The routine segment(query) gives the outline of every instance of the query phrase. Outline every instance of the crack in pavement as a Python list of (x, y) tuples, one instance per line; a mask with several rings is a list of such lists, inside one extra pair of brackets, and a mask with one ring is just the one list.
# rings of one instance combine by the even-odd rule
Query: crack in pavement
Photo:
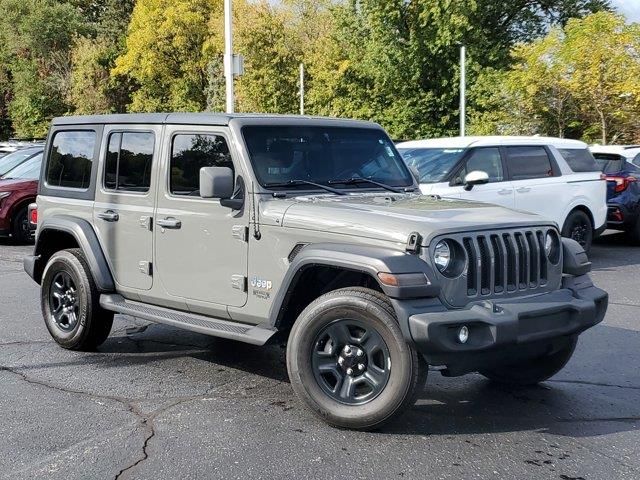
[(547, 382), (554, 383), (562, 383), (595, 386), (613, 388), (629, 389), (634, 390), (640, 390), (640, 386), (626, 385), (610, 384), (597, 382), (593, 382), (580, 380), (547, 380)]
[(0, 365), (0, 371), (4, 371), (17, 376), (27, 383), (69, 394), (87, 397), (93, 400), (109, 400), (123, 405), (127, 410), (138, 418), (135, 428), (144, 427), (146, 433), (142, 448), (142, 456), (134, 462), (123, 468), (117, 474), (114, 480), (118, 480), (128, 471), (139, 465), (149, 458), (148, 445), (155, 435), (155, 428), (154, 421), (156, 417), (179, 405), (195, 401), (216, 398), (213, 394), (215, 390), (242, 379), (250, 375), (247, 374), (239, 378), (234, 378), (210, 388), (203, 394), (180, 397), (166, 397), (155, 401), (169, 401), (170, 403), (147, 414), (143, 413), (137, 404), (147, 401), (154, 401), (154, 399), (135, 399), (112, 395), (96, 394), (71, 388), (58, 386), (44, 381), (31, 378), (16, 368)]

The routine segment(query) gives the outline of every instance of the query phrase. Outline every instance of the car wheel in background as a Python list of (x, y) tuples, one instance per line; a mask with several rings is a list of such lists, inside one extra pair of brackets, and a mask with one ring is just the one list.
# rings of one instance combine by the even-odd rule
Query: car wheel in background
[(570, 238), (578, 242), (586, 252), (589, 252), (593, 241), (594, 231), (590, 218), (586, 213), (580, 210), (573, 210), (567, 218), (562, 229), (562, 236), (566, 238)]
[(14, 242), (19, 244), (23, 244), (32, 243), (33, 239), (29, 228), (27, 206), (19, 210), (15, 215), (12, 222), (12, 227), (11, 234)]
[(569, 340), (568, 344), (553, 353), (518, 363), (480, 371), (483, 376), (497, 383), (526, 386), (527, 385), (534, 385), (548, 379), (557, 373), (568, 363), (574, 352), (577, 342), (577, 336)]

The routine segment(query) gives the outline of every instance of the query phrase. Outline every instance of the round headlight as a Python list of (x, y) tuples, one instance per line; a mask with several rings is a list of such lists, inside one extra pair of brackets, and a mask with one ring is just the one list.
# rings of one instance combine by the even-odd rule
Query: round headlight
[(560, 249), (558, 236), (555, 232), (550, 230), (546, 233), (545, 238), (544, 247), (545, 253), (550, 262), (554, 265), (558, 263), (560, 255)]
[(434, 262), (436, 266), (440, 272), (444, 272), (450, 264), (451, 258), (451, 249), (446, 241), (440, 241), (436, 246), (434, 250)]

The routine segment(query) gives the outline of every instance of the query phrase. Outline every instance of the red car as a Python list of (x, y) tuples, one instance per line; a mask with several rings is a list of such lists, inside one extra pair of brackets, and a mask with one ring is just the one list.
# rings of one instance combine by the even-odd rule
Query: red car
[(0, 180), (0, 236), (11, 236), (16, 243), (29, 243), (33, 236), (33, 230), (29, 228), (28, 217), (28, 205), (36, 200), (38, 183), (43, 155), (41, 150), (6, 173)]

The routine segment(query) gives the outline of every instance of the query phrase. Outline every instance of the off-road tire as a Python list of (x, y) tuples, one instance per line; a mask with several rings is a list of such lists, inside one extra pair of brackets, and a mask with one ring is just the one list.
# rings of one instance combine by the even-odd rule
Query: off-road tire
[(537, 384), (550, 378), (559, 372), (568, 362), (571, 358), (575, 350), (577, 342), (577, 337), (573, 337), (566, 346), (553, 353), (515, 364), (500, 367), (488, 370), (484, 370), (479, 373), (494, 382), (503, 384), (524, 386)]
[(27, 207), (23, 207), (17, 211), (12, 220), (11, 230), (11, 234), (13, 242), (17, 244), (28, 244), (34, 242), (30, 235), (27, 222), (27, 216), (28, 214)]
[[(592, 223), (588, 215), (583, 210), (573, 210), (563, 224), (561, 235), (566, 238), (571, 238), (577, 241), (587, 253), (590, 251), (594, 237), (594, 231)], [(580, 233), (579, 237), (576, 237), (578, 230)]]
[[(61, 346), (69, 350), (91, 351), (103, 343), (109, 335), (113, 321), (113, 313), (105, 310), (99, 305), (99, 294), (88, 265), (81, 250), (76, 248), (59, 251), (54, 254), (47, 263), (43, 275), (41, 287), (41, 308), (46, 327), (55, 341)], [(77, 302), (77, 320), (74, 326), (65, 331), (56, 321), (53, 311), (51, 296), (54, 289), (54, 279), (69, 276), (75, 287)]]
[[(287, 364), (289, 376), (294, 391), (313, 413), (332, 426), (360, 430), (371, 430), (379, 428), (392, 420), (414, 404), (417, 396), (425, 386), (428, 369), (426, 362), (405, 340), (399, 326), (394, 310), (386, 296), (376, 291), (364, 288), (344, 288), (324, 294), (308, 305), (295, 322), (290, 334), (287, 349)], [(318, 337), (324, 329), (342, 319), (352, 319), (365, 325), (380, 336), (388, 348), (390, 364), (387, 383), (376, 397), (361, 405), (352, 405), (341, 403), (324, 392), (314, 374), (311, 358)]]

